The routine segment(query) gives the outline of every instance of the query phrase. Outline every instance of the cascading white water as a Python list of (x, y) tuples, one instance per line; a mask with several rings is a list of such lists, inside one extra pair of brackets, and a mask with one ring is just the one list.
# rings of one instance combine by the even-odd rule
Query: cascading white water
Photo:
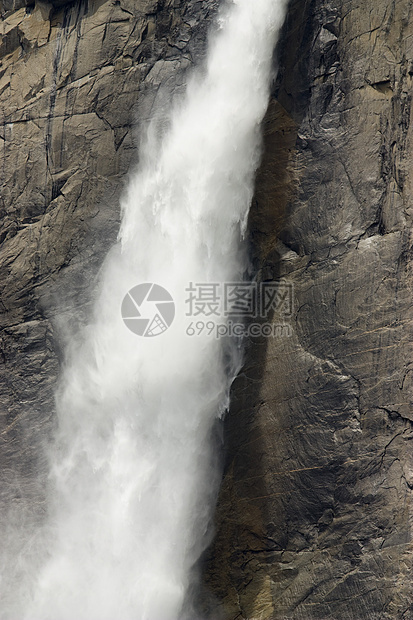
[[(244, 233), (260, 151), (260, 125), (267, 106), (274, 45), (284, 16), (286, 0), (234, 0), (221, 12), (218, 32), (211, 38), (205, 68), (192, 76), (184, 98), (171, 114), (169, 128), (161, 140), (149, 139), (122, 203), (123, 218), (119, 238), (103, 266), (99, 296), (92, 321), (68, 353), (58, 395), (58, 432), (51, 454), (50, 516), (45, 535), (47, 558), (39, 568), (31, 598), (24, 601), (19, 620), (175, 620), (186, 615), (183, 608), (193, 565), (203, 550), (218, 476), (210, 441), (212, 426), (228, 405), (229, 387), (241, 360), (236, 346), (209, 335), (187, 336), (186, 291), (190, 283), (239, 282), (247, 264), (239, 241)], [(170, 329), (153, 339), (135, 336), (124, 325), (119, 307), (127, 290), (144, 281), (164, 285), (176, 302), (176, 317)]]

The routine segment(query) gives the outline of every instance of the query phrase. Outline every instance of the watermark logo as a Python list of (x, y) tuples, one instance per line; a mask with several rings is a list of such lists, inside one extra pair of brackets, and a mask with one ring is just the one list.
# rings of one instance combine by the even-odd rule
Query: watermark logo
[(125, 296), (122, 302), (121, 308), (121, 312), (123, 320), (128, 329), (138, 336), (149, 337), (157, 336), (163, 333), (169, 328), (173, 321), (175, 316), (175, 304), (172, 297), (168, 291), (160, 285), (152, 283), (143, 283), (132, 288)]
[(292, 336), (292, 328), (290, 324), (286, 323), (278, 323), (266, 322), (262, 323), (256, 322), (247, 323), (243, 322), (235, 322), (231, 320), (224, 323), (218, 323), (211, 321), (201, 321), (193, 321), (188, 324), (185, 333), (189, 336), (200, 336), (203, 334), (209, 336), (213, 336), (218, 339), (223, 337), (254, 338), (280, 338)]
[(186, 316), (195, 317), (199, 316), (212, 317), (217, 316), (267, 319), (272, 313), (284, 318), (290, 318), (293, 313), (293, 288), (292, 283), (281, 280), (276, 282), (236, 282), (214, 283), (190, 283), (189, 287), (185, 289), (187, 296), (185, 302), (187, 306)]
[[(260, 282), (190, 283), (185, 290), (185, 316), (189, 317), (185, 332), (187, 336), (198, 336), (205, 335), (217, 338), (228, 337), (284, 337), (292, 335), (292, 328), (288, 321), (293, 316), (293, 284), (287, 281), (281, 280), (276, 282)], [(176, 310), (174, 300), (168, 291), (160, 285), (149, 283), (134, 286), (124, 297), (121, 310), (125, 325), (136, 335), (147, 337), (157, 336), (165, 332), (173, 322)]]

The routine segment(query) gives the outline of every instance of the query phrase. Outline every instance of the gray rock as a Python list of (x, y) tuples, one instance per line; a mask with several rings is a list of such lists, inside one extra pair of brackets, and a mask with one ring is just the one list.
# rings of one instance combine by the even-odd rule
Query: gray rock
[[(212, 617), (311, 620), (410, 620), (412, 595), (411, 491), (413, 487), (412, 416), (411, 164), (412, 19), (409, 1), (292, 0), (280, 47), (280, 72), (264, 124), (265, 147), (249, 224), (252, 257), (259, 280), (285, 279), (294, 286), (293, 336), (248, 342), (244, 369), (233, 386), (233, 405), (225, 423), (226, 467), (217, 509), (215, 541), (205, 559), (205, 580), (208, 590), (203, 602)], [(144, 129), (161, 84), (169, 95), (183, 89), (186, 69), (203, 54), (206, 30), (216, 10), (217, 0), (98, 0), (50, 3), (2, 0), (0, 43), (0, 147), (2, 151), (0, 219), (0, 413), (1, 515), (31, 520), (42, 517), (45, 458), (41, 448), (52, 427), (55, 386), (62, 356), (59, 329), (86, 320), (97, 272), (117, 233), (119, 222), (118, 202), (126, 173), (137, 158), (132, 126)]]
[(211, 617), (310, 620), (413, 619), (411, 530), (413, 457), (412, 354), (411, 183), (408, 172), (412, 164), (411, 113), (412, 19), (409, 2), (297, 2), (291, 3), (280, 51), (280, 73), (265, 123), (266, 147), (250, 218), (250, 232), (258, 277), (293, 283), (295, 312), (291, 322), (293, 337), (249, 343), (244, 370), (233, 386), (233, 407), (226, 421), (227, 453), (225, 474), (218, 505), (215, 542), (206, 559), (205, 578), (215, 597), (209, 604)]
[(87, 318), (97, 273), (107, 252), (116, 239), (119, 225), (119, 199), (125, 176), (137, 157), (134, 135), (137, 114), (141, 123), (145, 122), (143, 99), (152, 106), (161, 84), (167, 83), (171, 92), (185, 84), (187, 68), (204, 54), (207, 27), (216, 12), (217, 0), (178, 2), (171, 0), (79, 0), (75, 2), (37, 2), (32, 6), (17, 2), (3, 4), (0, 37), (0, 147), (1, 151), (0, 248), (0, 524), (2, 535), (7, 537), (7, 523), (16, 519), (23, 525), (43, 516), (46, 465), (43, 447), (53, 425), (54, 393), (62, 357), (61, 336)]

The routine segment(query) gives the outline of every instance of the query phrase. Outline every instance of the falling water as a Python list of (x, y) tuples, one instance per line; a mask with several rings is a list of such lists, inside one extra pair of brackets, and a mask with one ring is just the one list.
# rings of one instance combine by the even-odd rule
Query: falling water
[[(274, 44), (285, 13), (285, 0), (234, 0), (220, 12), (218, 29), (211, 38), (205, 66), (191, 77), (184, 99), (172, 110), (169, 125), (161, 140), (157, 131), (150, 132), (136, 172), (132, 175), (121, 205), (123, 216), (119, 239), (102, 268), (100, 291), (90, 324), (69, 348), (57, 396), (58, 428), (51, 455), (49, 515), (45, 538), (46, 559), (39, 565), (31, 596), (26, 599), (19, 619), (34, 620), (173, 620), (187, 616), (186, 599), (193, 567), (207, 543), (211, 513), (218, 477), (211, 441), (212, 426), (228, 406), (229, 388), (241, 361), (236, 343), (206, 334), (188, 336), (187, 291), (190, 283), (218, 283), (240, 281), (247, 265), (241, 243), (253, 190), (253, 181), (260, 154), (260, 125), (268, 103)], [(130, 332), (121, 317), (121, 303), (128, 290), (141, 283), (156, 283), (168, 289), (175, 302), (175, 318), (169, 330), (155, 337), (141, 337)], [(225, 317), (215, 317), (215, 322), (225, 323)]]

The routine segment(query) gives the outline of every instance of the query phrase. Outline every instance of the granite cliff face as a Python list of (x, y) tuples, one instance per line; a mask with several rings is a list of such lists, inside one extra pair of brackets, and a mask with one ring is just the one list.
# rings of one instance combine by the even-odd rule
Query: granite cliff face
[[(2, 185), (0, 209), (0, 322), (1, 326), (0, 349), (0, 514), (6, 524), (41, 518), (43, 513), (44, 464), (41, 447), (50, 430), (53, 419), (54, 391), (62, 357), (61, 339), (66, 337), (77, 321), (83, 321), (88, 311), (97, 273), (108, 250), (116, 239), (119, 223), (119, 196), (124, 186), (127, 172), (136, 161), (136, 141), (133, 134), (137, 119), (142, 134), (161, 83), (166, 92), (178, 92), (186, 71), (204, 50), (208, 25), (216, 11), (217, 1), (135, 0), (83, 1), (75, 2), (5, 2), (1, 4), (0, 91)], [(162, 114), (162, 102), (157, 101), (157, 110)]]
[[(294, 286), (293, 336), (249, 342), (244, 370), (234, 384), (232, 409), (226, 420), (226, 468), (217, 511), (217, 536), (205, 562), (205, 580), (213, 602), (209, 602), (211, 617), (353, 620), (413, 619), (411, 578), (412, 560), (411, 534), (413, 477), (411, 200), (413, 51), (413, 16), (409, 1), (292, 0), (279, 51), (280, 72), (264, 124), (265, 148), (250, 219), (251, 250), (259, 279), (271, 281), (283, 278)], [(0, 441), (2, 513), (24, 514), (23, 506), (42, 517), (43, 468), (38, 447), (48, 433), (53, 415), (53, 391), (61, 359), (60, 342), (66, 323), (85, 317), (96, 273), (117, 232), (119, 221), (118, 199), (128, 170), (136, 159), (132, 127), (136, 118), (142, 131), (161, 83), (178, 92), (187, 68), (202, 55), (206, 30), (217, 6), (216, 0), (125, 0), (37, 3), (3, 0), (0, 51), (0, 74), (2, 173), (0, 248)]]
[(244, 370), (235, 384), (233, 407), (227, 420), (227, 465), (217, 512), (217, 537), (207, 565), (207, 580), (217, 594), (225, 618), (350, 619), (413, 619), (411, 522), (413, 477), (412, 336), (412, 134), (413, 15), (410, 1), (359, 2), (292, 1), (280, 49), (280, 73), (265, 123), (266, 148), (250, 219), (251, 239), (259, 278), (267, 281), (283, 278), (294, 286), (293, 337), (250, 343)]

